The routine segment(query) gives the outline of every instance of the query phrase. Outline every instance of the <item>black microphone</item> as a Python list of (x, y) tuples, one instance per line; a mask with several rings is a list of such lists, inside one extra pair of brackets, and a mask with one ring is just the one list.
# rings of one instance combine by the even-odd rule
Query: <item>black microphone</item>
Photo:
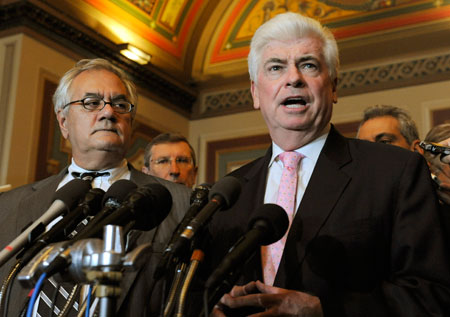
[(133, 229), (147, 231), (152, 229), (161, 223), (166, 218), (170, 211), (172, 206), (172, 198), (170, 192), (161, 184), (156, 183), (146, 185), (138, 188), (129, 194), (121, 206), (105, 218), (100, 221), (88, 231), (83, 232), (83, 237), (88, 237), (95, 236), (102, 232), (104, 226), (111, 224), (122, 226), (133, 224), (129, 227)]
[(101, 188), (93, 188), (88, 191), (83, 200), (75, 209), (67, 214), (48, 231), (42, 234), (38, 237), (33, 245), (20, 256), (20, 262), (25, 263), (32, 259), (41, 249), (51, 243), (62, 241), (69, 235), (84, 218), (95, 215), (101, 207), (102, 199), (105, 193)]
[(282, 238), (288, 229), (289, 221), (288, 217), (283, 208), (275, 204), (264, 204), (257, 209), (249, 222), (247, 233), (238, 240), (230, 249), (219, 265), (204, 284), (206, 288), (211, 289), (217, 286), (217, 284), (223, 281), (228, 273), (237, 267), (241, 266), (245, 260), (249, 258), (256, 249), (262, 245), (269, 245), (277, 241)]
[(103, 198), (103, 209), (93, 218), (89, 222), (72, 240), (72, 242), (76, 241), (90, 237), (92, 229), (95, 226), (104, 219), (121, 206), (121, 205), (125, 199), (131, 192), (137, 188), (137, 185), (133, 182), (129, 180), (122, 179), (118, 180), (111, 185), (105, 194)]
[(167, 265), (171, 257), (174, 245), (177, 241), (186, 227), (194, 217), (198, 214), (200, 210), (204, 207), (208, 200), (208, 194), (211, 186), (208, 184), (202, 184), (195, 188), (191, 195), (190, 200), (191, 205), (182, 220), (178, 225), (164, 251), (163, 252), (163, 256), (159, 262), (154, 274), (154, 278), (158, 280), (165, 273), (167, 269)]
[[(161, 184), (156, 183), (146, 185), (138, 188), (128, 195), (126, 199), (120, 207), (93, 227), (90, 231), (85, 233), (88, 236), (95, 236), (103, 230), (104, 226), (111, 224), (122, 226), (131, 224), (130, 228), (134, 229), (147, 231), (152, 229), (161, 223), (168, 215), (172, 206), (172, 198), (170, 192)], [(65, 249), (56, 256), (50, 264), (44, 270), (48, 277), (65, 268), (70, 264), (70, 249), (68, 243), (64, 245)]]
[(239, 197), (241, 190), (241, 184), (239, 180), (232, 176), (226, 176), (213, 185), (210, 191), (209, 196), (210, 201), (205, 206), (189, 223), (183, 230), (179, 238), (174, 245), (172, 253), (175, 257), (182, 251), (193, 238), (198, 231), (205, 226), (212, 216), (217, 210), (227, 209), (231, 207)]
[(25, 246), (29, 239), (28, 240), (29, 235), (39, 227), (43, 228), (40, 233), (44, 231), (46, 226), (53, 220), (60, 215), (64, 214), (75, 207), (81, 197), (83, 197), (91, 187), (90, 183), (80, 179), (74, 179), (55, 192), (55, 193), (53, 202), (40, 218), (38, 219), (25, 230), (14, 240), (5, 247), (0, 253), (0, 267), (5, 263)]

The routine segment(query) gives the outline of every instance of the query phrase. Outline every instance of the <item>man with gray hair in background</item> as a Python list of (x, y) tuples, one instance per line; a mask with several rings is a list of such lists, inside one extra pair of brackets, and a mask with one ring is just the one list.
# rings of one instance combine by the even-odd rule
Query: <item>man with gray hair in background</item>
[(373, 142), (396, 145), (412, 151), (418, 151), (418, 145), (420, 141), (418, 131), (415, 123), (407, 112), (401, 108), (389, 105), (378, 105), (364, 109), (363, 118), (358, 129), (357, 138)]
[[(331, 32), (313, 19), (289, 12), (276, 16), (259, 27), (252, 38), (248, 60), (254, 108), (260, 110), (269, 130), (273, 142), (264, 156), (231, 173), (243, 181), (242, 193), (232, 208), (214, 215), (208, 230), (210, 246), (204, 250), (209, 259), (205, 271), (214, 269), (240, 237), (246, 233), (249, 221), (262, 204), (275, 203), (283, 207), (289, 218), (289, 230), (279, 242), (258, 248), (235, 268), (242, 272), (236, 286), (218, 302), (213, 311), (213, 316), (242, 316), (257, 312), (254, 316), (448, 316), (450, 299), (450, 268), (438, 212), (438, 206), (428, 169), (422, 156), (401, 149), (344, 137), (338, 133), (331, 123), (333, 104), (337, 102), (337, 82), (339, 62), (337, 44)], [(246, 309), (245, 314), (237, 310)]]
[[(106, 190), (118, 180), (129, 180), (139, 186), (150, 184), (160, 184), (168, 189), (172, 198), (172, 206), (170, 212), (163, 222), (150, 231), (133, 231), (128, 237), (127, 246), (133, 248), (138, 244), (152, 243), (152, 256), (137, 273), (124, 273), (121, 286), (122, 292), (117, 307), (117, 316), (142, 316), (152, 311), (148, 306), (159, 308), (161, 292), (158, 285), (154, 286), (151, 276), (154, 269), (159, 260), (159, 255), (189, 206), (190, 189), (183, 186), (141, 173), (128, 162), (125, 157), (131, 141), (132, 125), (136, 110), (137, 94), (134, 84), (123, 71), (105, 59), (82, 59), (62, 77), (54, 95), (54, 108), (62, 135), (66, 139), (70, 141), (72, 148), (72, 159), (70, 165), (62, 169), (60, 173), (35, 183), (17, 188), (0, 196), (0, 240), (3, 247), (17, 236), (26, 225), (40, 217), (49, 207), (57, 190), (75, 178), (86, 178), (92, 187)], [(63, 308), (58, 303), (60, 299), (63, 305), (70, 290), (64, 290), (60, 287), (53, 287), (50, 294), (41, 292), (33, 311), (33, 315), (48, 316), (52, 313), (57, 313)], [(17, 316), (22, 309), (29, 290), (22, 289), (16, 282), (10, 298), (14, 299), (14, 305), (9, 305), (8, 316)], [(10, 260), (1, 269), (1, 280), (5, 278), (7, 271), (14, 262)]]

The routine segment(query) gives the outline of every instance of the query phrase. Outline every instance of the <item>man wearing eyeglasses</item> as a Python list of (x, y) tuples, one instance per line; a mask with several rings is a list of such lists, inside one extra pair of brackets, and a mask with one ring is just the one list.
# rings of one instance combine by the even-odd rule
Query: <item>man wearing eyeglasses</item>
[(197, 174), (197, 168), (194, 150), (185, 137), (179, 134), (171, 133), (165, 133), (157, 136), (146, 146), (144, 157), (144, 165), (142, 168), (142, 172), (174, 182), (186, 185), (187, 187), (192, 188), (195, 183)]
[[(136, 273), (125, 273), (121, 286), (122, 295), (117, 302), (117, 316), (140, 316), (153, 313), (153, 308), (160, 307), (161, 281), (154, 286), (152, 278), (154, 268), (159, 260), (159, 254), (170, 238), (177, 225), (182, 219), (189, 206), (190, 189), (137, 171), (127, 161), (125, 156), (130, 144), (133, 120), (136, 110), (137, 93), (134, 85), (125, 73), (104, 59), (87, 59), (80, 61), (62, 77), (54, 96), (55, 111), (61, 132), (64, 138), (70, 141), (72, 148), (72, 163), (58, 174), (33, 184), (20, 187), (0, 196), (0, 214), (3, 220), (0, 224), (0, 242), (2, 247), (18, 236), (25, 225), (39, 218), (48, 208), (52, 202), (55, 191), (81, 174), (86, 173), (94, 173), (101, 174), (90, 179), (92, 187), (106, 190), (116, 181), (122, 179), (132, 180), (138, 187), (151, 183), (160, 183), (168, 189), (172, 197), (173, 203), (170, 213), (162, 223), (153, 230), (133, 232), (127, 236), (128, 252), (138, 244), (151, 243), (153, 253), (148, 262)], [(22, 289), (17, 282), (10, 298), (14, 299), (14, 305), (9, 305), (8, 316), (17, 316), (24, 307), (23, 303), (29, 290)], [(34, 315), (49, 316), (52, 305), (52, 296), (60, 300), (63, 296), (55, 290), (50, 294), (46, 294), (46, 299), (36, 302)], [(1, 267), (0, 276), (2, 280), (15, 261), (12, 259)], [(54, 300), (53, 312), (57, 312), (63, 308)], [(152, 308), (148, 311), (149, 302)]]

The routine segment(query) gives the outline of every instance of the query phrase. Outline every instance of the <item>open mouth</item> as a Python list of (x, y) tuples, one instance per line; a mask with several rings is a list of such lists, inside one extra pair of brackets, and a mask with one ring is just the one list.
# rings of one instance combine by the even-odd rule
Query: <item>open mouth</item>
[(306, 106), (307, 102), (303, 97), (293, 97), (285, 99), (282, 103), (282, 105), (287, 107), (288, 108), (292, 108), (292, 109)]
[(116, 133), (117, 135), (117, 130), (115, 129), (98, 129), (93, 133), (100, 132), (107, 132)]

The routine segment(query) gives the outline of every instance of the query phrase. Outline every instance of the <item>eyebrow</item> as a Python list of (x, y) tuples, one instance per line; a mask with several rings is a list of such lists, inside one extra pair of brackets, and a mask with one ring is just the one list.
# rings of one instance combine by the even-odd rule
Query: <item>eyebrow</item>
[[(265, 65), (272, 63), (276, 63), (285, 64), (288, 62), (286, 61), (288, 60), (275, 57), (272, 57), (265, 61), (264, 64)], [(296, 59), (296, 64), (311, 60), (318, 61), (318, 58), (312, 55), (306, 55)]]
[[(90, 92), (86, 92), (88, 93), (85, 93), (84, 98), (91, 97), (93, 97), (103, 99), (104, 97), (104, 95), (102, 94)], [(120, 94), (112, 96), (111, 101), (118, 100), (127, 100), (127, 99), (126, 95), (122, 94)]]
[(379, 142), (382, 138), (387, 137), (389, 137), (393, 139), (394, 140), (396, 140), (397, 139), (395, 135), (394, 134), (386, 133), (381, 133), (375, 136), (375, 142)]

